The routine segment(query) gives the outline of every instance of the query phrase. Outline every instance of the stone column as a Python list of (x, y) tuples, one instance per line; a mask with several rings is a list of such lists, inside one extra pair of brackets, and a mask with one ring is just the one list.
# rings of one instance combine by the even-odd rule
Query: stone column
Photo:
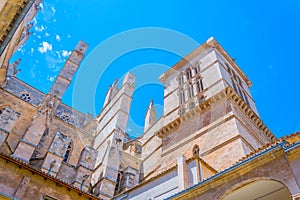
[(193, 78), (192, 86), (193, 88), (194, 94), (196, 97), (199, 92), (197, 84), (197, 82), (196, 78)]
[(202, 175), (201, 162), (198, 157), (197, 159), (196, 157), (195, 163), (196, 161), (196, 174), (197, 178), (196, 176), (197, 180), (197, 184), (198, 183), (202, 181)]
[(179, 157), (177, 161), (178, 169), (177, 167), (178, 173), (178, 191), (181, 191), (187, 188), (188, 186), (188, 176), (187, 165), (185, 155), (184, 157), (183, 155)]

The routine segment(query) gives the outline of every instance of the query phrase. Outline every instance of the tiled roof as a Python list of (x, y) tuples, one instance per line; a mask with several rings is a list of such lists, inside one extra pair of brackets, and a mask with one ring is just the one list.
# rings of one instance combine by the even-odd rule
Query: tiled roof
[(233, 165), (235, 165), (239, 163), (244, 161), (245, 160), (249, 159), (254, 156), (271, 148), (274, 146), (278, 145), (279, 143), (283, 143), (285, 147), (289, 147), (289, 146), (294, 144), (295, 142), (299, 142), (300, 140), (300, 132), (296, 132), (296, 133), (291, 134), (278, 139), (276, 141), (272, 142), (269, 143), (251, 152), (239, 160), (238, 162)]

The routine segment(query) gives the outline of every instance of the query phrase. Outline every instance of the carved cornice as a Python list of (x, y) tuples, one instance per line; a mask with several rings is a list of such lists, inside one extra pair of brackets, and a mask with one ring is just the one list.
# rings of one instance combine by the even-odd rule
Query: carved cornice
[(156, 132), (156, 136), (163, 138), (170, 134), (179, 128), (180, 123), (186, 121), (187, 121), (197, 115), (202, 114), (211, 110), (212, 106), (214, 106), (226, 100), (230, 99), (235, 105), (239, 107), (242, 112), (247, 116), (250, 121), (272, 141), (276, 141), (276, 137), (273, 134), (267, 127), (260, 118), (251, 108), (247, 103), (243, 101), (241, 97), (235, 92), (233, 88), (229, 87), (228, 87), (223, 90), (212, 97), (208, 99), (204, 99), (204, 101), (194, 108), (185, 113), (170, 123), (161, 128), (160, 130)]
[(155, 135), (161, 138), (165, 137), (166, 136), (172, 132), (178, 129), (181, 122), (181, 118), (177, 118), (177, 119), (173, 121), (167, 125), (162, 127), (160, 130), (155, 133)]
[(276, 141), (276, 137), (273, 134), (264, 123), (256, 113), (252, 110), (248, 104), (244, 102), (240, 96), (230, 87), (225, 88), (226, 92), (227, 98), (232, 100), (240, 109), (252, 122), (256, 127), (260, 130), (272, 141)]

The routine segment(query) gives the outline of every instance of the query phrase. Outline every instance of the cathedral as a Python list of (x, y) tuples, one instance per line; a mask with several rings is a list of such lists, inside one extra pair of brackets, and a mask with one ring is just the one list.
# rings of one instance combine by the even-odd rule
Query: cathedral
[(0, 199), (29, 200), (73, 200), (77, 199), (156, 200), (164, 199), (235, 200), (300, 200), (300, 132), (281, 138), (276, 138), (260, 118), (253, 98), (249, 89), (252, 83), (241, 69), (224, 49), (214, 38), (210, 38), (161, 75), (159, 79), (164, 86), (164, 101), (163, 116), (157, 119), (153, 101), (149, 102), (149, 106), (145, 115), (144, 131), (139, 138), (130, 138), (126, 132), (127, 123), (135, 84), (135, 74), (127, 73), (121, 83), (114, 81), (108, 89), (101, 113), (97, 116), (86, 114), (72, 108), (61, 101), (62, 97), (69, 86), (86, 53), (88, 46), (85, 42), (80, 41), (70, 55), (48, 93), (44, 93), (17, 78), (19, 60), (10, 62), (12, 56), (18, 48), (24, 44), (30, 35), (31, 21), (39, 9), (40, 0), (1, 0), (0, 6)]

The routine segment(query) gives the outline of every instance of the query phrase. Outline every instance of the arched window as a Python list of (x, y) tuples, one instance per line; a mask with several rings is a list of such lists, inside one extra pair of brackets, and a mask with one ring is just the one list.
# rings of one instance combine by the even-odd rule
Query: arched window
[(72, 142), (70, 142), (68, 146), (65, 154), (64, 157), (63, 161), (66, 162), (67, 162), (71, 152), (72, 148)]
[(196, 75), (199, 71), (198, 66), (193, 68), (195, 72)]
[(192, 152), (194, 157), (195, 157), (199, 158), (199, 154), (200, 150), (198, 145), (195, 145), (193, 148), (193, 152)]
[(197, 81), (196, 83), (197, 85), (197, 91), (198, 93), (202, 91), (203, 91), (203, 84), (201, 76)]
[(184, 83), (184, 77), (183, 79), (184, 73), (183, 75), (182, 71), (178, 77), (178, 85), (179, 83), (178, 91), (179, 99), (179, 103), (182, 104), (185, 102), (185, 96), (183, 87)]
[(186, 71), (186, 73), (187, 79), (191, 79), (192, 77), (192, 72), (190, 68), (189, 67)]

